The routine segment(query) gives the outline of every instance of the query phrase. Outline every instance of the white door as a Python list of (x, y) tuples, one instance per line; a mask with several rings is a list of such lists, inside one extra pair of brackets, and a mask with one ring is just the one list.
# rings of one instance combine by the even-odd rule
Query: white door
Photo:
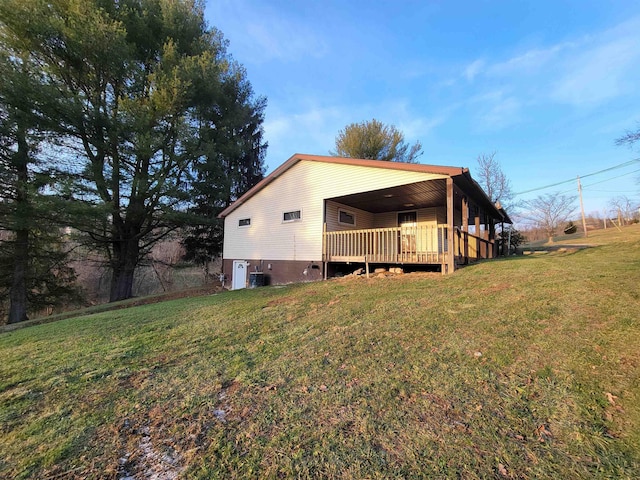
[(247, 262), (243, 260), (234, 260), (233, 263), (232, 286), (232, 290), (234, 290), (246, 288), (247, 274)]
[(410, 212), (402, 212), (398, 213), (398, 225), (400, 228), (400, 250), (402, 260), (408, 261), (415, 260), (413, 257), (416, 253), (416, 241), (417, 211), (412, 211)]

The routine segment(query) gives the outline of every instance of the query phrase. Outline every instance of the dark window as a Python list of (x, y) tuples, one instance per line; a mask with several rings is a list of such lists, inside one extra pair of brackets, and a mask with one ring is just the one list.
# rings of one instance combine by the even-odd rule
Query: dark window
[(285, 212), (283, 214), (283, 221), (286, 222), (290, 222), (297, 221), (301, 220), (301, 211), (299, 210), (295, 210), (297, 211), (293, 211)]
[(356, 222), (355, 219), (355, 215), (354, 213), (339, 209), (338, 212), (339, 215), (338, 220), (339, 223), (348, 225), (355, 226)]
[(250, 218), (246, 218), (244, 219), (239, 219), (238, 224), (239, 227), (243, 227), (250, 226), (251, 222), (251, 220)]
[(410, 212), (404, 212), (398, 213), (398, 226), (415, 226), (417, 222), (417, 212), (414, 211)]

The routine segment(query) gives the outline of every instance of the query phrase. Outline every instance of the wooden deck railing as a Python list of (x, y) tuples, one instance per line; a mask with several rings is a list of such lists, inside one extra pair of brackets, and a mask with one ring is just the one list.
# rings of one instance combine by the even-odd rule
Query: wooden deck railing
[(454, 249), (456, 257), (462, 261), (466, 258), (469, 261), (475, 261), (481, 259), (494, 258), (494, 242), (491, 241), (479, 236), (463, 231), (457, 230), (454, 239)]
[(420, 226), (406, 227), (400, 227), (324, 232), (324, 261), (331, 262), (345, 262), (398, 263), (441, 264), (446, 260), (447, 248), (447, 226)]
[[(448, 243), (449, 229), (445, 226), (421, 226), (382, 228), (325, 232), (323, 242), (323, 257), (325, 262), (355, 262), (388, 263), (446, 264), (448, 253)], [(454, 255), (458, 264), (494, 256), (494, 242), (455, 228), (454, 233)]]

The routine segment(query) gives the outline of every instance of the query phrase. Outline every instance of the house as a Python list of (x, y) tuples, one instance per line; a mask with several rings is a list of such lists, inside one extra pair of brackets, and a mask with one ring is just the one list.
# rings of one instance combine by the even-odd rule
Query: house
[(497, 223), (512, 223), (505, 211), (498, 205), (494, 205), (466, 168), (402, 163), (301, 154), (295, 154), (221, 213), (224, 223), (223, 270), (231, 280), (232, 288), (244, 288), (248, 282), (276, 284), (326, 278), (347, 264), (380, 265), (426, 265), (438, 267), (444, 273), (452, 273), (457, 266), (483, 258), (491, 258), (500, 254), (494, 229)]

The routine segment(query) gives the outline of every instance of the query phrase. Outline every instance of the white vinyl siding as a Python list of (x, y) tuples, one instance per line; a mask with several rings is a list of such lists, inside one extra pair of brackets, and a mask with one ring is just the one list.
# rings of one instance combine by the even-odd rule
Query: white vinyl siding
[[(225, 218), (224, 257), (230, 259), (306, 260), (322, 261), (322, 236), (325, 199), (345, 195), (434, 179), (447, 178), (442, 175), (302, 160), (294, 165), (264, 188), (248, 199)], [(355, 229), (374, 228), (374, 215), (342, 205), (346, 210), (353, 211), (357, 217), (356, 227), (337, 224), (337, 203), (327, 201), (327, 223), (330, 221), (330, 204), (335, 205), (335, 222), (329, 230)], [(301, 209), (303, 220), (292, 222), (283, 222), (283, 213)], [(237, 226), (240, 218), (251, 218), (251, 228), (228, 228), (229, 225)]]
[[(338, 231), (373, 228), (373, 222), (374, 214), (358, 209), (337, 203), (333, 201), (326, 201), (326, 213), (327, 231)], [(342, 223), (339, 220), (339, 211), (341, 210), (346, 211), (354, 214), (356, 218), (356, 223), (354, 226)]]

